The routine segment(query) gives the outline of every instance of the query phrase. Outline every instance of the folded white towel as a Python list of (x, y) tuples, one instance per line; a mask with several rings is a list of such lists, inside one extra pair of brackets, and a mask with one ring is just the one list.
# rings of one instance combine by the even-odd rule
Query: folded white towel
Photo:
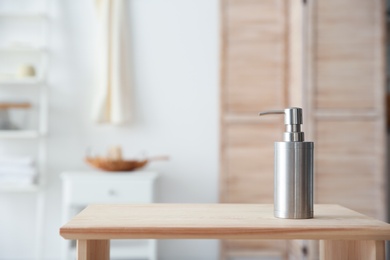
[(34, 160), (32, 157), (24, 156), (17, 157), (5, 156), (0, 156), (0, 165), (32, 165), (34, 164)]
[(23, 186), (29, 185), (35, 183), (36, 176), (15, 177), (12, 176), (0, 176), (0, 186), (14, 185)]
[(37, 171), (35, 167), (30, 167), (32, 166), (26, 167), (6, 167), (0, 166), (0, 176), (35, 176), (37, 173)]

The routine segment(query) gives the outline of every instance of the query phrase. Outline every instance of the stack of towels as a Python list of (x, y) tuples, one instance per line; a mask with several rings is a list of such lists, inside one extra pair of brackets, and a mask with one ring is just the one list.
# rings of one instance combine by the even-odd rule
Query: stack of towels
[(25, 186), (30, 185), (34, 183), (37, 176), (37, 171), (34, 162), (33, 158), (29, 157), (8, 157), (0, 156), (0, 185), (4, 186), (5, 185), (12, 185)]

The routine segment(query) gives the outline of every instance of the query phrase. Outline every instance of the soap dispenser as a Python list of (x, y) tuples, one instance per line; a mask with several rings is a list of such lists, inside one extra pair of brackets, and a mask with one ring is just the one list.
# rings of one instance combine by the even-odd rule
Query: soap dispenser
[(301, 131), (301, 126), (303, 122), (302, 117), (302, 108), (292, 107), (282, 110), (259, 112), (259, 116), (277, 114), (284, 114), (284, 122), (286, 129), (283, 142), (275, 142), (274, 165), (274, 216), (278, 218), (301, 219), (313, 218), (313, 158), (314, 142), (304, 142), (304, 132)]

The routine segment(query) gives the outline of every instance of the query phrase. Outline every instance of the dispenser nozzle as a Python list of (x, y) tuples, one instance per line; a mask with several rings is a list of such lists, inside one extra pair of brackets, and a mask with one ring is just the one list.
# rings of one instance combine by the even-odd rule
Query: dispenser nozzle
[(276, 114), (283, 114), (285, 115), (284, 120), (284, 122), (286, 126), (286, 131), (284, 135), (285, 142), (286, 141), (304, 141), (304, 134), (301, 130), (301, 124), (303, 123), (302, 116), (302, 108), (294, 107), (290, 107), (292, 108), (287, 108), (283, 110), (274, 110), (261, 112), (260, 111), (259, 116)]
[(273, 110), (269, 111), (259, 112), (259, 116), (265, 115), (276, 114), (285, 114), (285, 111), (283, 110)]

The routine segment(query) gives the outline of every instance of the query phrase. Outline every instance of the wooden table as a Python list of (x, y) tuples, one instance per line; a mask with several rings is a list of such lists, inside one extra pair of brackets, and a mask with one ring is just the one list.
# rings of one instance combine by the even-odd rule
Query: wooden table
[(381, 260), (385, 258), (384, 240), (390, 240), (390, 225), (337, 205), (315, 205), (315, 215), (313, 219), (300, 220), (278, 219), (273, 217), (273, 205), (247, 204), (136, 204), (132, 205), (91, 205), (76, 216), (60, 229), (61, 237), (77, 240), (78, 260), (109, 260), (109, 239), (298, 239), (321, 240), (320, 259), (331, 260), (361, 259), (366, 260)]

